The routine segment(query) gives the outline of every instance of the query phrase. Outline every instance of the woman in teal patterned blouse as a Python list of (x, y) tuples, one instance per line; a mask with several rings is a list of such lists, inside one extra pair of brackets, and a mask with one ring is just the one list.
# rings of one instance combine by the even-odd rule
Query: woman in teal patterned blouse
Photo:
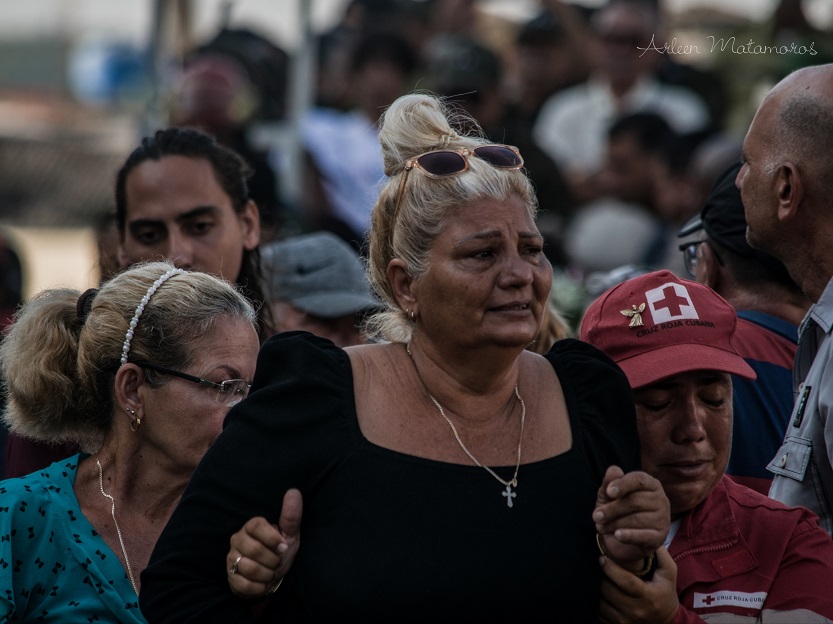
[(252, 379), (259, 345), (252, 305), (231, 284), (207, 274), (181, 270), (166, 261), (139, 265), (82, 294), (65, 288), (43, 292), (22, 308), (0, 348), (0, 370), (6, 381), (9, 402), (6, 420), (14, 431), (43, 440), (77, 440), (89, 451), (55, 463), (40, 472), (0, 482), (0, 622), (146, 622), (138, 607), (139, 576), (159, 535), (200, 458), (219, 433), (228, 408), (245, 397)]

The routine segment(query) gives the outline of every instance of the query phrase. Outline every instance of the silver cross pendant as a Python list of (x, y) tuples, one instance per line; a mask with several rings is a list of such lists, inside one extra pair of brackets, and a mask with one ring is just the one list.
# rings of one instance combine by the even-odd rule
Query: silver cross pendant
[(513, 507), (513, 500), (516, 496), (516, 493), (512, 491), (512, 487), (511, 484), (507, 484), (503, 493), (502, 491), (502, 496), (506, 497), (507, 506), (510, 508)]

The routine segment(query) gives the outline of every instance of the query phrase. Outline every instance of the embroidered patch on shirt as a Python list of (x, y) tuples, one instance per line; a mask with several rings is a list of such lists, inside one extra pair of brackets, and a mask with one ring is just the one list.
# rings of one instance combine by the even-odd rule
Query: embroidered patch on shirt
[(761, 609), (767, 596), (767, 592), (755, 592), (751, 593), (735, 591), (720, 591), (711, 593), (694, 593), (694, 599), (693, 604), (694, 608), (710, 608), (728, 606), (742, 607), (756, 609)]

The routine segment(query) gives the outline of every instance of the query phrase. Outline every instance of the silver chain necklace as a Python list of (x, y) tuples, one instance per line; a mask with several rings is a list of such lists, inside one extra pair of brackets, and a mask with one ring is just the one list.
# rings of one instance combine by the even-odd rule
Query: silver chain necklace
[(519, 393), (517, 384), (514, 389), (514, 393), (522, 408), (516, 465), (512, 479), (507, 481), (503, 479), (490, 468), (482, 464), (465, 446), (453, 422), (449, 419), (440, 403), (428, 390), (421, 376), (411, 353), (409, 343), (406, 343), (406, 350), (413, 363), (418, 376), (428, 396), (450, 427), (457, 442), (466, 455), (479, 467), (484, 469), (506, 488), (501, 494), (506, 498), (507, 507), (513, 507), (513, 499), (517, 495), (512, 488), (517, 488), (518, 476), (522, 453), (522, 443), (525, 421), (526, 408), (525, 403)]
[(99, 476), (100, 490), (102, 495), (110, 500), (112, 505), (111, 509), (111, 513), (117, 533), (119, 541), (127, 568), (129, 579), (137, 596), (139, 592), (136, 585), (119, 526), (115, 514), (115, 502), (114, 497), (109, 494), (105, 493), (103, 486), (103, 470), (99, 460), (97, 458), (96, 462), (99, 472)]

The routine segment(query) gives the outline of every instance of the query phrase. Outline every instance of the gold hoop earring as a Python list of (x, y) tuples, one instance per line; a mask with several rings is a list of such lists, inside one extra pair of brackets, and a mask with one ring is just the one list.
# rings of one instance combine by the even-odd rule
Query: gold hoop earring
[(131, 421), (130, 428), (133, 433), (134, 431), (134, 433), (138, 431), (141, 425), (141, 418), (135, 418), (137, 419)]

